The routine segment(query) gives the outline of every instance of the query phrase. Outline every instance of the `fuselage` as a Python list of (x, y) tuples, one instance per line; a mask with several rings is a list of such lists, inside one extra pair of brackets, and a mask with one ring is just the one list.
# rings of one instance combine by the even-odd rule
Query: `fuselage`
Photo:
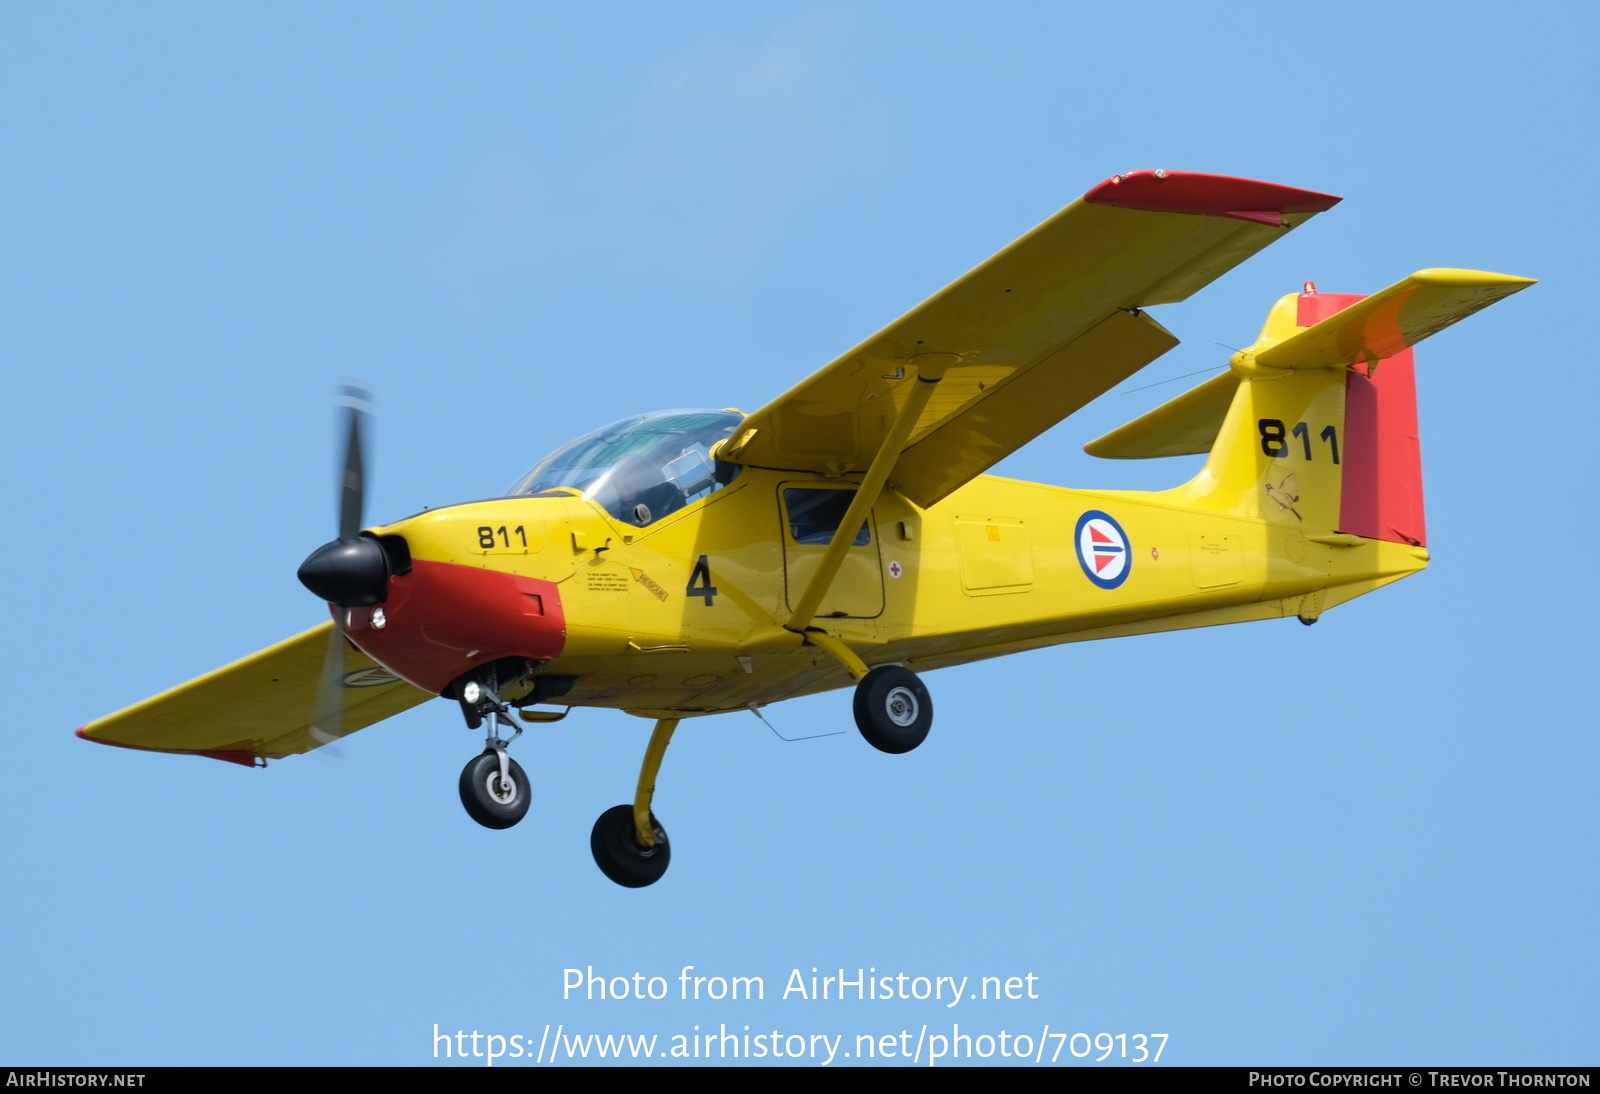
[[(383, 629), (372, 628), (372, 609), (350, 610), (346, 629), (355, 643), (385, 667), (429, 691), (444, 691), (450, 678), (496, 656), (521, 656), (541, 663), (550, 699), (566, 705), (620, 707), (646, 716), (722, 712), (851, 684), (838, 662), (783, 626), (826, 545), (803, 511), (819, 491), (852, 492), (852, 480), (745, 467), (729, 484), (642, 528), (620, 520), (577, 490), (480, 501), (429, 511), (372, 531), (404, 538), (414, 567), (383, 606)], [(925, 511), (887, 490), (880, 498), (812, 624), (849, 643), (868, 663), (906, 663), (918, 671), (1069, 641), (1295, 615), (1312, 620), (1326, 607), (1423, 568), (1425, 548), (1342, 536), (1251, 497), (1223, 505), (1202, 477), (1167, 492), (1090, 492), (982, 476)]]

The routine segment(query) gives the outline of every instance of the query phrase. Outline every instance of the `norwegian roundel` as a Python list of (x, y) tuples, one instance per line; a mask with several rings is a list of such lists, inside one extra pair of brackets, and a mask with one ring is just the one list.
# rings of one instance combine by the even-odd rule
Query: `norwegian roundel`
[(1121, 585), (1127, 577), (1131, 566), (1131, 553), (1127, 535), (1114, 518), (1102, 511), (1087, 511), (1078, 519), (1075, 532), (1075, 542), (1078, 560), (1085, 574), (1092, 583), (1104, 589), (1114, 589)]

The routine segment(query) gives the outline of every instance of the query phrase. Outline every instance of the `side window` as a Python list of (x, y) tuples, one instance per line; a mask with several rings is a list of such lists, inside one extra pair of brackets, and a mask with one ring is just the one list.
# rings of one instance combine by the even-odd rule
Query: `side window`
[(667, 479), (675, 484), (687, 497), (693, 497), (715, 488), (715, 469), (704, 448), (696, 447), (685, 451), (682, 455), (666, 464), (662, 469)]
[[(831, 541), (856, 494), (855, 490), (815, 488), (790, 488), (782, 491), (792, 537), (798, 544), (825, 545)], [(870, 533), (865, 521), (853, 541), (853, 546), (863, 546), (870, 543)]]

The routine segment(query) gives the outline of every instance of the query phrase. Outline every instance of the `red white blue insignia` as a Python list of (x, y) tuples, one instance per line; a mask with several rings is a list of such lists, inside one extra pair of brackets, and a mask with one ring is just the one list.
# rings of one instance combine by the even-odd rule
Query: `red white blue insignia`
[(1115, 589), (1125, 581), (1131, 567), (1131, 553), (1127, 535), (1114, 518), (1102, 511), (1087, 511), (1078, 520), (1075, 531), (1075, 542), (1078, 560), (1085, 574), (1092, 583), (1103, 589)]

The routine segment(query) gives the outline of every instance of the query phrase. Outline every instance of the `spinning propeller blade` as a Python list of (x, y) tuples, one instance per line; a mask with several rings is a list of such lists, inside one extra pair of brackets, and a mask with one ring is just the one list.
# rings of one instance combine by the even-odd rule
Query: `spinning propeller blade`
[(346, 608), (369, 607), (384, 601), (390, 569), (382, 548), (373, 538), (360, 535), (363, 517), (365, 477), (362, 434), (364, 424), (370, 413), (370, 393), (363, 387), (348, 384), (340, 388), (340, 404), (347, 408), (345, 453), (339, 481), (338, 538), (317, 549), (300, 565), (299, 580), (313, 593), (333, 605)]
[(330, 633), (330, 642), (325, 657), (310, 728), (312, 736), (322, 745), (330, 744), (343, 736), (341, 680), (345, 672), (348, 643), (337, 622)]
[(340, 492), (338, 535), (341, 541), (356, 539), (361, 529), (364, 500), (364, 468), (362, 434), (362, 423), (371, 413), (371, 393), (366, 388), (352, 384), (341, 385), (339, 404), (347, 408), (347, 431), (346, 450)]
[(363, 426), (371, 411), (371, 392), (357, 383), (347, 383), (339, 389), (339, 405), (346, 407), (344, 459), (339, 481), (338, 538), (318, 549), (301, 566), (299, 576), (303, 584), (334, 607), (335, 621), (322, 671), (310, 728), (314, 738), (324, 746), (344, 735), (342, 714), (344, 702), (341, 683), (347, 668), (348, 641), (342, 628), (351, 607), (371, 605), (383, 600), (388, 576), (387, 562), (375, 540), (361, 536), (365, 487)]

